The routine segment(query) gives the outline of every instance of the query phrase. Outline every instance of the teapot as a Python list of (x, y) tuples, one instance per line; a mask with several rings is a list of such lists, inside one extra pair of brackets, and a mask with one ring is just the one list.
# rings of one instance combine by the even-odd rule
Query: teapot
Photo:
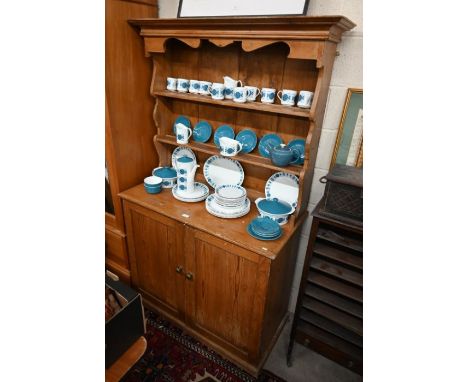
[(177, 171), (177, 189), (180, 193), (189, 194), (194, 193), (194, 183), (195, 175), (197, 168), (201, 166), (197, 164), (194, 158), (187, 156), (180, 156), (175, 162), (175, 167)]
[(296, 149), (288, 147), (287, 145), (282, 143), (282, 144), (275, 146), (269, 143), (270, 154), (272, 163), (278, 166), (283, 167), (287, 166), (296, 158), (300, 157), (301, 153)]

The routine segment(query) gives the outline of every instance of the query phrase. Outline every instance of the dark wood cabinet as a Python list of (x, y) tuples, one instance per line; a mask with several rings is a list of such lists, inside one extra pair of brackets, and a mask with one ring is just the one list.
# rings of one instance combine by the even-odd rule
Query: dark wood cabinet
[(288, 351), (288, 365), (291, 366), (293, 358), (292, 354), (294, 342), (298, 342), (362, 375), (363, 321), (363, 257), (362, 226), (358, 221), (355, 225), (348, 219), (344, 221), (330, 217), (321, 213), (323, 200), (312, 213), (314, 217), (304, 265)]

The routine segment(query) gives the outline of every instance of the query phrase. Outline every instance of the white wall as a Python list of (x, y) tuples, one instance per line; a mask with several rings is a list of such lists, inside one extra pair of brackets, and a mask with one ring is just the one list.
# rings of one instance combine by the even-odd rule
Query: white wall
[[(363, 88), (362, 72), (363, 68), (363, 19), (362, 0), (310, 0), (309, 8), (307, 14), (316, 16), (325, 15), (342, 15), (347, 17), (357, 25), (353, 30), (344, 34), (338, 48), (340, 54), (335, 60), (321, 136), (309, 204), (309, 211), (312, 211), (324, 193), (324, 185), (317, 180), (328, 172), (343, 106), (348, 88)], [(295, 310), (298, 288), (308, 241), (312, 219), (309, 215), (302, 230), (299, 249), (289, 308), (291, 312)], [(178, 0), (159, 0), (159, 17), (164, 18), (177, 17)]]

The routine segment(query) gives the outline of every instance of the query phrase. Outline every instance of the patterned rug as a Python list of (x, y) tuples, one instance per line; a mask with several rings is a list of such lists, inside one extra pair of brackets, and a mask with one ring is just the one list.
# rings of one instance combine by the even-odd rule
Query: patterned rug
[(204, 345), (178, 328), (151, 311), (147, 311), (147, 332), (145, 336), (147, 340), (147, 349), (140, 361), (123, 377), (122, 382), (182, 382), (187, 381), (202, 382), (287, 382), (263, 369), (257, 379), (222, 357), (213, 350)]

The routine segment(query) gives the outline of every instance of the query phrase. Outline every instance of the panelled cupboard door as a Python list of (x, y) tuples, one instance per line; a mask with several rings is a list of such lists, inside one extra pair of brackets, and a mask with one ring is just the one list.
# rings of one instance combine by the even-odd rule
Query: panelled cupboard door
[(137, 287), (143, 292), (150, 295), (161, 309), (178, 318), (183, 318), (184, 290), (184, 280), (183, 271), (184, 263), (182, 246), (184, 231), (183, 224), (155, 213), (136, 205), (125, 205), (125, 215), (127, 227), (130, 261), (132, 276)]
[(264, 302), (263, 298), (265, 293), (263, 287), (266, 275), (261, 273), (259, 265), (262, 259), (257, 255), (205, 233), (186, 227), (186, 238), (185, 251), (187, 272), (191, 274), (186, 281), (186, 303), (187, 323), (199, 332), (245, 359), (250, 358), (256, 358), (260, 336), (261, 325), (260, 314)]

